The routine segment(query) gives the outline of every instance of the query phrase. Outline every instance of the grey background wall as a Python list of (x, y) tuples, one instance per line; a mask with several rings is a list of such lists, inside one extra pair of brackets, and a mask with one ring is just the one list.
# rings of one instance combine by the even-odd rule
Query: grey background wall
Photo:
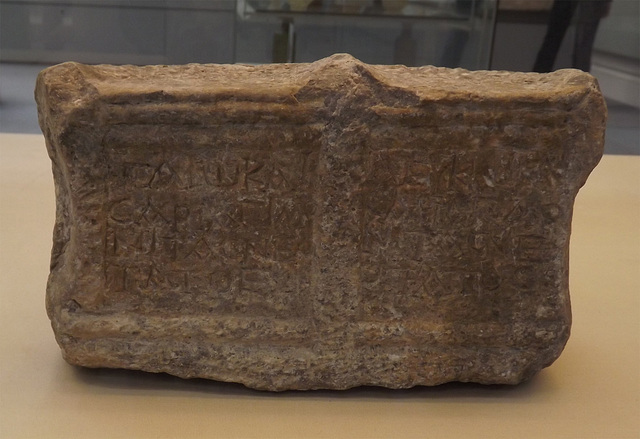
[(639, 24), (640, 16), (640, 1), (634, 0), (614, 0), (612, 3), (610, 13), (606, 19), (602, 20), (595, 44), (595, 48), (597, 51), (626, 57), (637, 61), (640, 57), (640, 28)]
[(640, 108), (640, 0), (614, 0), (611, 6), (610, 15), (605, 19), (601, 23), (594, 47), (594, 56), (592, 72), (599, 79), (600, 85), (606, 95), (612, 99)]
[(0, 60), (15, 62), (33, 62), (54, 63), (71, 59), (91, 63), (136, 63), (233, 62), (235, 23), (235, 0), (197, 1), (156, 1), (52, 0), (46, 1), (20, 0), (4, 1), (0, 2)]

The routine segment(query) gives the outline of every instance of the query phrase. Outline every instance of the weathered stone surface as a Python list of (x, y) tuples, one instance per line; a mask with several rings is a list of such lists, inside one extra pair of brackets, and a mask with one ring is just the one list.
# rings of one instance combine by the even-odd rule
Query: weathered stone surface
[(366, 65), (347, 55), (337, 55), (312, 64), (253, 66), (208, 65), (125, 67), (63, 64), (41, 72), (35, 93), (56, 183), (57, 213), (46, 307), (66, 361), (88, 367), (126, 368), (237, 382), (259, 389), (342, 389), (365, 384), (399, 388), (455, 381), (514, 384), (528, 378), (557, 359), (569, 335), (568, 251), (573, 200), (602, 154), (606, 110), (595, 80), (586, 73), (565, 69), (548, 75)]

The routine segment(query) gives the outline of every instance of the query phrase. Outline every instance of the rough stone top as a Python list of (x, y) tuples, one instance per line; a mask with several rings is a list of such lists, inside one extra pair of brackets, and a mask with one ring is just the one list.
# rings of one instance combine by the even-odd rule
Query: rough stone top
[(381, 89), (375, 85), (384, 84), (385, 90), (396, 89), (399, 93), (413, 95), (417, 107), (427, 103), (465, 100), (469, 103), (487, 104), (509, 98), (508, 105), (544, 103), (571, 106), (599, 87), (591, 75), (575, 69), (559, 70), (550, 74), (520, 73), (501, 71), (472, 71), (429, 66), (419, 67), (368, 65), (347, 54), (336, 54), (312, 63), (259, 65), (261, 66), (204, 64), (139, 66), (87, 65), (71, 62), (45, 69), (38, 78), (43, 90), (60, 112), (73, 110), (88, 99), (99, 97), (103, 102), (132, 104), (136, 101), (141, 104), (179, 102), (187, 99), (191, 102), (241, 101), (245, 100), (298, 105), (304, 102), (306, 97), (319, 97), (324, 95), (323, 91), (334, 90), (342, 85), (347, 88), (355, 82), (353, 78), (364, 78), (370, 88)]

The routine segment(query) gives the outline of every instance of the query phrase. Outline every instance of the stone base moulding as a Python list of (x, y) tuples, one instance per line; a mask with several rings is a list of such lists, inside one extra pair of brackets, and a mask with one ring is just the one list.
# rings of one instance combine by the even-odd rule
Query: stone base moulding
[(89, 367), (125, 368), (242, 383), (255, 389), (343, 389), (363, 385), (403, 388), (454, 381), (517, 384), (552, 363), (560, 354), (569, 336), (571, 320), (568, 281), (569, 238), (574, 197), (602, 156), (606, 109), (594, 77), (573, 69), (548, 74), (468, 71), (429, 67), (371, 66), (346, 55), (336, 55), (310, 64), (144, 66), (87, 66), (69, 62), (43, 70), (36, 84), (39, 118), (52, 162), (58, 202), (46, 306), (57, 340), (68, 363)]

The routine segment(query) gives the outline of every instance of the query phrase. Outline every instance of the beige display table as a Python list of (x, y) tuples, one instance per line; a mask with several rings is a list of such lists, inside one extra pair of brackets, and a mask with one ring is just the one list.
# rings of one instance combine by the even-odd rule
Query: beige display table
[(234, 438), (308, 438), (323, 437), (374, 438), (379, 437), (418, 438), (640, 438), (640, 157), (605, 156), (579, 195), (575, 207), (571, 248), (571, 288), (574, 322), (570, 341), (559, 360), (530, 381), (516, 387), (452, 384), (436, 387), (396, 391), (374, 388), (361, 388), (340, 392), (327, 391), (268, 393), (249, 390), (240, 385), (193, 380), (130, 371), (84, 370), (67, 365), (62, 359), (43, 306), (55, 209), (53, 184), (43, 136), (0, 134), (0, 438)]

